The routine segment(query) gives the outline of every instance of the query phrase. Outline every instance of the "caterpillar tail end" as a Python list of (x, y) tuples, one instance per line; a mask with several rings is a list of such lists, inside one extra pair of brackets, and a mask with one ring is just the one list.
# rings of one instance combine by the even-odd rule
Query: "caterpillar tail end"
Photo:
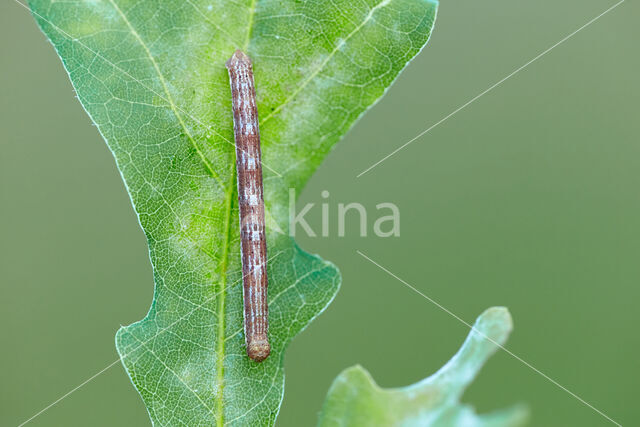
[(248, 343), (247, 348), (247, 353), (249, 357), (253, 360), (257, 362), (261, 362), (269, 356), (270, 352), (270, 344), (266, 338), (257, 338)]

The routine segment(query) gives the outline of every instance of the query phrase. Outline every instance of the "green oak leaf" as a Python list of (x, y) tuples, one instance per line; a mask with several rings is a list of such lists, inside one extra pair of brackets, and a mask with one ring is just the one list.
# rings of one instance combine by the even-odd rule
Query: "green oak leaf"
[[(80, 0), (74, 1), (30, 0), (32, 14), (59, 54), (80, 100), (113, 153), (149, 244), (155, 284), (153, 303), (145, 319), (117, 331), (117, 348), (128, 374), (143, 399), (154, 424), (195, 426), (232, 424), (269, 425), (275, 422), (284, 391), (283, 355), (286, 344), (329, 304), (339, 288), (340, 276), (335, 266), (299, 249), (287, 233), (289, 188), (300, 190), (331, 148), (369, 107), (379, 99), (401, 71), (427, 42), (434, 22), (437, 4), (432, 0), (331, 0), (327, 1), (271, 0)], [(262, 142), (265, 205), (276, 227), (267, 230), (271, 357), (259, 364), (246, 357), (243, 333), (240, 248), (231, 98), (225, 62), (238, 47), (253, 59)]]
[(523, 425), (528, 417), (526, 408), (518, 406), (484, 415), (477, 415), (469, 405), (459, 403), (465, 389), (475, 377), (490, 356), (505, 343), (512, 329), (512, 321), (508, 309), (501, 307), (492, 307), (479, 316), (472, 330), (458, 352), (436, 373), (415, 384), (406, 387), (393, 389), (382, 389), (374, 381), (368, 372), (358, 365), (344, 371), (334, 380), (324, 403), (319, 422), (319, 427), (350, 426), (399, 426), (408, 427), (417, 426), (447, 427), (454, 426), (477, 427), (512, 427)]

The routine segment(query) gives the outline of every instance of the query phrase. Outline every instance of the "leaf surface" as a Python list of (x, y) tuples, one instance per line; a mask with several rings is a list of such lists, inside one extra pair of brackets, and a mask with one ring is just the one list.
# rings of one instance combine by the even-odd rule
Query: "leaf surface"
[(471, 406), (459, 402), (465, 389), (476, 376), (489, 357), (501, 346), (505, 343), (512, 329), (512, 320), (506, 308), (494, 307), (485, 311), (477, 320), (472, 330), (458, 352), (436, 373), (415, 384), (406, 387), (393, 389), (382, 389), (374, 381), (368, 372), (358, 365), (343, 371), (334, 381), (325, 400), (319, 423), (319, 427), (352, 426), (398, 426), (409, 427), (416, 426), (447, 427), (454, 426), (477, 427), (513, 427), (522, 425), (526, 421), (527, 411), (523, 406), (518, 406), (484, 415), (477, 415)]
[[(148, 241), (155, 285), (152, 307), (144, 319), (121, 329), (116, 336), (118, 352), (155, 425), (207, 426), (228, 424), (269, 425), (275, 421), (284, 392), (283, 353), (289, 341), (329, 304), (338, 290), (341, 276), (333, 265), (299, 249), (288, 235), (290, 188), (300, 189), (332, 147), (363, 112), (381, 96), (413, 56), (427, 43), (435, 18), (436, 2), (429, 0), (333, 0), (329, 1), (263, 0), (83, 0), (71, 1), (31, 0), (30, 5), (35, 18), (58, 52), (81, 102), (112, 151)], [(242, 290), (234, 144), (229, 83), (224, 63), (238, 47), (253, 59), (262, 144), (265, 206), (275, 226), (267, 230), (271, 356), (259, 365), (246, 357), (243, 333)]]

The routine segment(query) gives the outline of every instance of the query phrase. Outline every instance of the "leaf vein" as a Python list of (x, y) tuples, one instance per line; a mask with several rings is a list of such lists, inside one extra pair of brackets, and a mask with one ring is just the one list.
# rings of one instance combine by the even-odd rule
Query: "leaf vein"
[(121, 18), (131, 33), (138, 42), (145, 52), (157, 75), (165, 93), (171, 109), (188, 139), (203, 163), (205, 167), (212, 177), (217, 180), (220, 185), (224, 188), (225, 187), (219, 175), (214, 169), (211, 163), (203, 153), (188, 129), (182, 117), (179, 112), (170, 92), (165, 78), (161, 71), (157, 62), (146, 44), (122, 10), (118, 6), (114, 0), (108, 0)]
[(142, 341), (133, 334), (131, 334), (141, 345), (144, 349), (163, 365), (167, 371), (174, 375), (185, 387), (186, 389), (190, 391), (205, 408), (213, 415), (215, 415), (215, 411), (207, 405), (205, 401), (200, 397), (198, 393), (194, 390), (174, 371), (152, 350)]
[(389, 4), (392, 0), (383, 0), (372, 8), (366, 16), (362, 23), (360, 24), (339, 43), (334, 48), (319, 66), (316, 70), (313, 71), (309, 77), (302, 82), (290, 96), (286, 98), (284, 102), (271, 111), (265, 118), (260, 121), (261, 126), (274, 116), (301, 92), (324, 68), (338, 51), (373, 18), (374, 13), (379, 9)]

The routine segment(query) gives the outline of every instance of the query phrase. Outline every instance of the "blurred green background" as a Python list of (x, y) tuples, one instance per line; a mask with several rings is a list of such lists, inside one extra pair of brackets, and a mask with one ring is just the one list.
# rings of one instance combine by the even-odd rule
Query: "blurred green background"
[[(355, 175), (599, 14), (615, 2), (590, 0), (488, 1), (442, 1), (432, 41), (401, 76), (388, 95), (361, 120), (331, 154), (302, 194), (299, 205), (322, 202), (321, 190), (330, 191), (332, 237), (298, 238), (299, 244), (339, 265), (344, 284), (334, 303), (291, 346), (286, 357), (286, 391), (279, 419), (281, 426), (314, 425), (328, 386), (341, 370), (360, 362), (383, 387), (408, 385), (434, 372), (454, 353), (468, 332), (466, 327), (358, 255), (359, 249), (470, 323), (488, 306), (504, 305), (510, 308), (516, 327), (506, 347), (623, 425), (639, 425), (640, 339), (636, 323), (640, 293), (640, 123), (637, 104), (640, 100), (639, 3), (628, 1), (359, 179)], [(18, 425), (117, 359), (113, 337), (119, 326), (141, 319), (150, 305), (153, 285), (145, 241), (110, 153), (79, 104), (59, 60), (27, 11), (11, 0), (0, 4), (0, 278), (0, 379), (0, 425)], [(464, 398), (484, 412), (522, 401), (530, 406), (534, 426), (609, 425), (603, 417), (502, 351), (493, 357)], [(34, 426), (144, 426), (150, 424), (142, 403), (119, 362), (29, 423)], [(361, 202), (374, 214), (368, 223), (371, 232), (377, 202), (394, 202), (401, 209), (401, 238), (358, 237), (355, 214), (347, 237), (336, 237), (336, 214), (338, 202)], [(308, 217), (315, 230), (321, 228), (318, 205)]]

